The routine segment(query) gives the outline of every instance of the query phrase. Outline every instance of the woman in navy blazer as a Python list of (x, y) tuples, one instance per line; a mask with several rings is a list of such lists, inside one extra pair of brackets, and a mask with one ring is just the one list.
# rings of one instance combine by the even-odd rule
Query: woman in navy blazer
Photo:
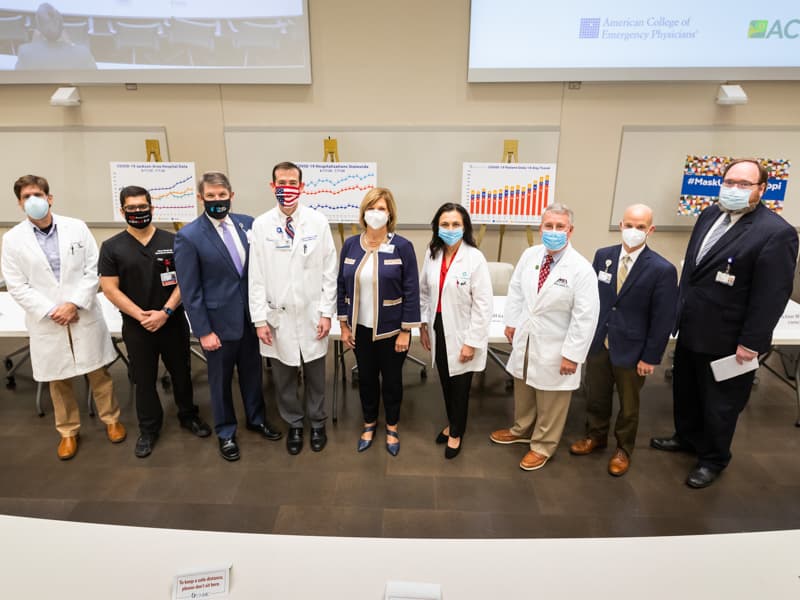
[(361, 452), (371, 447), (377, 425), (379, 401), (382, 394), (386, 421), (386, 449), (395, 457), (400, 447), (397, 429), (402, 398), (402, 367), (410, 345), (411, 329), (420, 325), (418, 268), (414, 248), (410, 241), (394, 233), (397, 217), (397, 208), (390, 189), (374, 188), (368, 192), (361, 203), (359, 219), (364, 231), (346, 240), (342, 248), (338, 278), (338, 313), (341, 324), (341, 340), (344, 346), (354, 350), (359, 371), (359, 390), (365, 424), (356, 449)]

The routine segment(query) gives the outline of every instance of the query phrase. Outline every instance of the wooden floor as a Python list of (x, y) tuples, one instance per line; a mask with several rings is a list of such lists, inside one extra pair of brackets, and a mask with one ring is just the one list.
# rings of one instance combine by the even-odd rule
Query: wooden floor
[[(739, 422), (730, 466), (710, 489), (692, 491), (682, 483), (694, 462), (690, 456), (661, 453), (648, 447), (649, 437), (672, 433), (671, 392), (661, 368), (648, 381), (643, 392), (639, 438), (629, 474), (613, 479), (605, 470), (613, 448), (585, 457), (571, 457), (566, 447), (583, 433), (585, 398), (575, 395), (559, 453), (541, 470), (529, 473), (517, 468), (526, 446), (494, 446), (488, 439), (489, 431), (511, 424), (513, 407), (502, 370), (490, 363), (485, 376), (474, 379), (468, 429), (460, 456), (448, 462), (433, 439), (444, 424), (444, 410), (435, 369), (422, 381), (418, 366), (406, 364), (400, 455), (394, 458), (386, 452), (382, 433), (371, 449), (359, 455), (355, 450), (361, 419), (357, 390), (348, 379), (338, 425), (328, 423), (329, 444), (321, 454), (312, 453), (307, 445), (296, 458), (287, 454), (284, 442), (269, 442), (244, 429), (238, 435), (243, 459), (229, 464), (219, 456), (216, 438), (197, 439), (178, 426), (171, 394), (162, 394), (167, 419), (153, 455), (143, 460), (133, 456), (137, 425), (123, 366), (112, 366), (129, 438), (117, 446), (107, 442), (102, 422), (83, 413), (80, 451), (72, 461), (60, 462), (55, 455), (58, 438), (47, 393), (44, 419), (36, 415), (29, 367), (22, 367), (15, 391), (0, 388), (0, 419), (5, 434), (0, 438), (0, 513), (77, 521), (171, 528), (308, 535), (470, 538), (651, 536), (774, 530), (800, 528), (800, 429), (795, 428), (794, 392), (765, 370)], [(211, 420), (205, 373), (197, 362), (196, 398), (206, 419)], [(286, 431), (275, 410), (269, 376), (264, 385), (270, 419)], [(7, 339), (0, 344), (0, 358), (20, 344)], [(77, 382), (81, 397), (84, 383)]]

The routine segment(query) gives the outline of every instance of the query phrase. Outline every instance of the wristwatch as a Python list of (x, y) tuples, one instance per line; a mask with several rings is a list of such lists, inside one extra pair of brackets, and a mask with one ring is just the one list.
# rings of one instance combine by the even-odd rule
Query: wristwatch
[(166, 306), (165, 305), (162, 309), (168, 316), (168, 317), (173, 315), (174, 311), (170, 308)]

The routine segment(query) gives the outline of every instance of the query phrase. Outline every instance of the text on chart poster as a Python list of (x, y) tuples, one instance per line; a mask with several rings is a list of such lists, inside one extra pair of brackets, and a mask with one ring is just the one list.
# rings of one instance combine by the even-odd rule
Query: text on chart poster
[(366, 192), (377, 186), (377, 163), (320, 162), (308, 163), (298, 162), (297, 164), (302, 170), (302, 178), (305, 185), (301, 198), (303, 204), (323, 213), (331, 223), (357, 223), (359, 219), (359, 209)]
[(195, 171), (194, 162), (110, 162), (111, 172), (113, 216), (114, 221), (125, 222), (120, 212), (120, 191), (126, 186), (138, 186), (149, 190), (153, 207), (153, 222), (191, 222), (197, 215)]
[(482, 224), (539, 224), (545, 207), (554, 202), (554, 194), (556, 171), (556, 165), (552, 163), (537, 164), (533, 163), (464, 163), (462, 178), (462, 204), (469, 212), (473, 223)]
[[(688, 216), (697, 216), (706, 208), (717, 201), (724, 168), (734, 157), (725, 156), (687, 155), (685, 164), (677, 214)], [(759, 158), (760, 163), (767, 168), (769, 174), (766, 189), (762, 197), (762, 203), (779, 214), (782, 210), (789, 178), (790, 161), (785, 159), (773, 159)]]

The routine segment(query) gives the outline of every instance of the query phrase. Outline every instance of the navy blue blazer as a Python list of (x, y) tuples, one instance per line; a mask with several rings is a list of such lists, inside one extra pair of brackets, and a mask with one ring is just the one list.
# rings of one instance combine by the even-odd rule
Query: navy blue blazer
[[(770, 349), (773, 331), (785, 308), (792, 290), (795, 265), (798, 252), (798, 237), (794, 227), (761, 203), (751, 212), (746, 214), (720, 238), (696, 266), (696, 258), (703, 240), (721, 213), (717, 205), (710, 206), (700, 215), (690, 237), (680, 281), (678, 308), (675, 330), (679, 333), (679, 343), (694, 352), (720, 356), (732, 355), (739, 344), (761, 354)], [(730, 258), (732, 262), (730, 272), (736, 278), (732, 287), (715, 281), (717, 272), (725, 272)]]
[[(396, 234), (390, 234), (389, 245), (393, 247), (393, 252), (378, 252), (378, 275), (373, 294), (377, 293), (374, 307), (377, 324), (373, 331), (373, 340), (385, 339), (397, 334), (403, 329), (410, 329), (420, 326), (419, 278), (415, 251), (410, 241)], [(338, 279), (337, 310), (339, 320), (345, 320), (351, 329), (355, 328), (353, 313), (357, 310), (359, 289), (358, 274), (366, 252), (361, 243), (361, 235), (356, 235), (346, 239), (341, 251)]]
[(178, 282), (183, 303), (191, 324), (193, 334), (199, 338), (213, 332), (223, 341), (234, 341), (242, 338), (246, 327), (252, 327), (249, 311), (247, 274), (249, 258), (249, 244), (246, 233), (252, 228), (253, 217), (229, 213), (246, 253), (246, 259), (242, 275), (238, 273), (228, 250), (214, 226), (205, 213), (178, 231), (175, 242), (175, 260)]
[(601, 350), (607, 336), (611, 362), (615, 367), (634, 368), (640, 360), (653, 365), (660, 364), (674, 322), (677, 296), (677, 270), (671, 263), (648, 247), (644, 248), (631, 269), (618, 295), (617, 291), (617, 273), (621, 244), (597, 250), (592, 264), (596, 272), (606, 271), (611, 274), (611, 282), (604, 283), (598, 279), (598, 284), (601, 306), (597, 329), (589, 353), (594, 354)]

